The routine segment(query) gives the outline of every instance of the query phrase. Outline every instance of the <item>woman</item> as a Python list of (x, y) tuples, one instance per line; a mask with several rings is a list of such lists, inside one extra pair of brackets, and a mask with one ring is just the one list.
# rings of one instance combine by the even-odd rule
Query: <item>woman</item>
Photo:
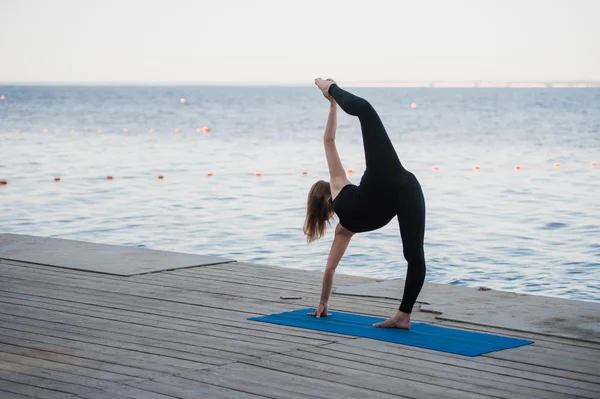
[[(398, 312), (392, 317), (373, 326), (410, 329), (410, 316), (415, 302), (422, 288), (426, 271), (423, 246), (425, 223), (425, 202), (419, 182), (414, 175), (403, 167), (378, 115), (369, 102), (342, 89), (333, 80), (317, 78), (315, 83), (330, 102), (330, 111), (324, 135), (324, 146), (330, 174), (330, 182), (318, 181), (312, 187), (308, 196), (307, 212), (304, 230), (309, 243), (323, 236), (327, 225), (335, 213), (339, 219), (323, 278), (321, 298), (318, 307), (312, 315), (318, 317), (328, 315), (328, 302), (332, 287), (335, 270), (354, 234), (378, 229), (384, 226), (396, 215), (399, 223), (404, 256), (408, 263), (408, 267), (403, 296)], [(351, 183), (347, 178), (336, 148), (335, 139), (337, 120), (337, 103), (346, 113), (358, 117), (361, 125), (366, 164), (366, 169), (358, 186)]]

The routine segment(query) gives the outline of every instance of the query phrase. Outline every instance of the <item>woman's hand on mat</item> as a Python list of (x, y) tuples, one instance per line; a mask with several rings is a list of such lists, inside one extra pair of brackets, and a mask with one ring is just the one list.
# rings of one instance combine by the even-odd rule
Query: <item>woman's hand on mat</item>
[(319, 305), (315, 311), (316, 312), (308, 313), (308, 315), (313, 316), (317, 318), (330, 316), (330, 314), (328, 312), (328, 306), (326, 305), (327, 304), (319, 303)]

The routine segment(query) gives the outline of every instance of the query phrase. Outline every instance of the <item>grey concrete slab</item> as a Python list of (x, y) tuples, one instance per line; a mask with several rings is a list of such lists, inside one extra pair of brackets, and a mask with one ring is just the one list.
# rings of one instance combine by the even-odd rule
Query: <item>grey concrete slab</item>
[[(421, 311), (439, 313), (436, 319), (475, 324), (567, 338), (571, 338), (600, 343), (600, 303), (570, 300), (543, 296), (522, 294), (493, 290), (426, 283), (418, 299), (421, 304)], [(404, 280), (388, 280), (338, 288), (333, 292), (338, 295), (345, 295), (400, 299), (403, 291)]]
[(39, 237), (27, 235), (9, 234), (0, 234), (0, 259), (4, 259), (78, 270), (124, 276), (129, 276), (192, 267), (234, 262), (234, 260), (223, 258), (154, 250), (132, 247), (91, 243), (87, 242), (63, 239)]

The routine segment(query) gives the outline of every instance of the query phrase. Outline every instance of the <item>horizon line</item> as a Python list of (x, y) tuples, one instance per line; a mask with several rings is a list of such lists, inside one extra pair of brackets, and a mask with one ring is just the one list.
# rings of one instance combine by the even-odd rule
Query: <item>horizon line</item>
[[(349, 87), (380, 88), (600, 88), (600, 80), (490, 80), (440, 80), (400, 81), (387, 80), (383, 81), (366, 81), (354, 80), (352, 81), (339, 81), (340, 84)], [(301, 81), (277, 82), (245, 81), (214, 82), (171, 82), (167, 81), (155, 82), (133, 81), (129, 82), (107, 81), (76, 81), (72, 82), (64, 81), (0, 81), (0, 86), (74, 86), (89, 87), (112, 86), (127, 86), (190, 87), (307, 87), (313, 85), (312, 81), (308, 82)]]

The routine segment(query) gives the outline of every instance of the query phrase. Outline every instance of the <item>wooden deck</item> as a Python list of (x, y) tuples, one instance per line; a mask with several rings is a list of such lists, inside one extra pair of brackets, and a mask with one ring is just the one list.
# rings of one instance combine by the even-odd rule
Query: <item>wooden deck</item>
[[(241, 263), (230, 263), (127, 277), (115, 276), (43, 266), (13, 261), (0, 261), (0, 398), (129, 398), (152, 399), (183, 398), (468, 398), (600, 398), (600, 343), (438, 320), (435, 314), (415, 311), (414, 320), (535, 340), (535, 344), (472, 358), (366, 339), (247, 321), (248, 317), (314, 306), (318, 302), (322, 273)], [(333, 295), (331, 302), (332, 310), (389, 317), (399, 304), (391, 299)], [(335, 287), (375, 281), (366, 278), (337, 275)], [(298, 296), (303, 299), (283, 300), (282, 296)]]

